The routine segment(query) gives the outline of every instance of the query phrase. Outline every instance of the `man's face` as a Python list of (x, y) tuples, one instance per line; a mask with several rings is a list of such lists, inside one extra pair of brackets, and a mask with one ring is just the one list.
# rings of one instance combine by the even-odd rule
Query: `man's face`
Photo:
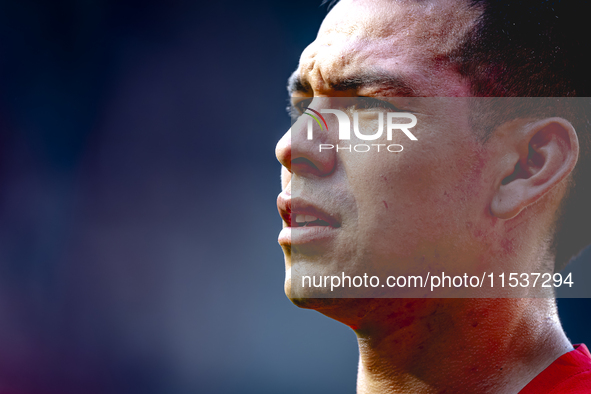
[[(383, 99), (387, 111), (411, 112), (417, 117), (417, 126), (411, 129), (418, 141), (411, 141), (402, 133), (395, 134), (392, 142), (403, 145), (403, 152), (373, 151), (365, 153), (330, 150), (319, 152), (318, 143), (350, 145), (366, 141), (338, 141), (336, 117), (326, 116), (330, 132), (316, 132), (312, 141), (307, 139), (306, 121), (298, 121), (277, 145), (277, 157), (284, 166), (282, 174), (283, 191), (278, 204), (283, 207), (284, 227), (279, 239), (285, 253), (287, 270), (286, 291), (291, 298), (320, 296), (317, 289), (297, 289), (290, 283), (290, 275), (353, 275), (416, 275), (436, 270), (459, 273), (481, 271), (484, 267), (474, 267), (474, 261), (482, 261), (483, 250), (493, 236), (489, 206), (494, 189), (487, 179), (494, 175), (488, 165), (488, 153), (472, 132), (469, 122), (469, 108), (465, 99), (436, 99), (436, 97), (469, 97), (469, 85), (446, 62), (445, 57), (473, 26), (479, 12), (458, 1), (429, 1), (345, 0), (336, 5), (323, 22), (317, 38), (302, 54), (299, 67), (293, 78), (293, 105), (318, 109), (332, 107), (359, 111), (361, 120), (365, 109), (356, 107), (353, 99), (346, 105), (347, 98), (370, 97)], [(299, 214), (302, 221), (307, 214), (324, 220), (323, 226), (299, 227), (293, 223)]]

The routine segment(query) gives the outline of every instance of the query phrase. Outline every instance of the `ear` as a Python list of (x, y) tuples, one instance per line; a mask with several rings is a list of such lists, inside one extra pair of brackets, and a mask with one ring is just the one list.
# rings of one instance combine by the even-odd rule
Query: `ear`
[(491, 213), (495, 216), (502, 219), (510, 219), (516, 216), (526, 207), (538, 201), (572, 172), (578, 159), (579, 145), (576, 133), (571, 123), (564, 119), (555, 117), (521, 125), (507, 140), (508, 144), (506, 147), (510, 150), (509, 161), (505, 161), (498, 187), (491, 203)]

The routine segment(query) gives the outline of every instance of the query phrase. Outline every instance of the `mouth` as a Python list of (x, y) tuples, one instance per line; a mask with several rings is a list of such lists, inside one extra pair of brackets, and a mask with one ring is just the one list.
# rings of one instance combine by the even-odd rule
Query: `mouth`
[(330, 213), (316, 205), (301, 197), (293, 198), (288, 194), (283, 192), (278, 196), (277, 203), (278, 209), (284, 223), (284, 228), (281, 233), (279, 239), (279, 243), (283, 245), (302, 244), (327, 238), (329, 235), (334, 234), (334, 231), (342, 226), (338, 215)]
[(312, 215), (300, 214), (295, 215), (295, 226), (292, 221), (292, 227), (307, 227), (322, 226), (329, 226), (331, 225), (327, 222)]
[(285, 224), (289, 227), (297, 228), (300, 227), (330, 227), (337, 228), (341, 226), (339, 219), (336, 215), (329, 213), (310, 202), (301, 198), (293, 198), (285, 193), (281, 193), (278, 197), (277, 204), (279, 212)]

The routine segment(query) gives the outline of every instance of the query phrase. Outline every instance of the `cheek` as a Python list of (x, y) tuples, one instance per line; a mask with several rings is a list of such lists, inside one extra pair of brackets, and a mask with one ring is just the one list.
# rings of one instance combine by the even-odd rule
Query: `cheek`
[(450, 231), (459, 237), (456, 227), (460, 225), (460, 217), (473, 215), (481, 210), (478, 203), (479, 196), (477, 192), (481, 187), (479, 174), (474, 171), (475, 164), (472, 158), (451, 163), (434, 159), (422, 152), (408, 149), (403, 152), (384, 157), (380, 160), (368, 160), (361, 165), (355, 167), (357, 171), (350, 170), (351, 187), (355, 193), (360, 214), (359, 225), (370, 239), (384, 239), (384, 233), (389, 234), (390, 245), (404, 246), (404, 249), (413, 249), (414, 242), (420, 239), (426, 239), (435, 242)]

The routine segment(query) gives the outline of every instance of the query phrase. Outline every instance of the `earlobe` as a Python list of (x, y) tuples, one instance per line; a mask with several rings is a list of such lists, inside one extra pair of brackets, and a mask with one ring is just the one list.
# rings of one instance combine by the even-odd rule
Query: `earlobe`
[(508, 147), (515, 153), (509, 156), (515, 159), (507, 165), (513, 166), (507, 172), (511, 173), (501, 180), (491, 203), (491, 213), (495, 216), (502, 219), (510, 219), (516, 216), (525, 208), (543, 198), (547, 193), (555, 188), (571, 173), (575, 166), (578, 158), (579, 146), (577, 135), (571, 123), (562, 118), (547, 118), (524, 125), (511, 141)]

